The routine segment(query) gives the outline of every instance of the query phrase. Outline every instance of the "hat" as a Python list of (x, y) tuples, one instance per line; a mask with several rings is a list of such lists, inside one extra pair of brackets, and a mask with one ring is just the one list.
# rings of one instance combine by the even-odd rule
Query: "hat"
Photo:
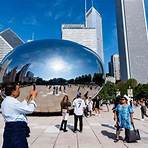
[(130, 100), (130, 98), (126, 95), (122, 96), (127, 100)]

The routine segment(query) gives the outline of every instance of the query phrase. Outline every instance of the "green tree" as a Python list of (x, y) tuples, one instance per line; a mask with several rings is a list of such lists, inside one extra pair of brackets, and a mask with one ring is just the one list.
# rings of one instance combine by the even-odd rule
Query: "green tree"
[(99, 97), (103, 100), (108, 100), (112, 101), (112, 99), (114, 99), (116, 95), (116, 88), (115, 84), (111, 82), (107, 82), (106, 85), (105, 83), (102, 89), (99, 94)]

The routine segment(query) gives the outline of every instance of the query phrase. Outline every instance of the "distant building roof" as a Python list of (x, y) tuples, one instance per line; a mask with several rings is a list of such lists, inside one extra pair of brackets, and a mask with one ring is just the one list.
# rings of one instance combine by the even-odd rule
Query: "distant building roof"
[(63, 24), (62, 27), (62, 29), (94, 29), (96, 28), (88, 27), (87, 27), (83, 24)]
[(87, 11), (86, 16), (90, 15), (90, 13), (95, 12), (100, 16), (101, 16), (99, 12), (93, 7), (95, 6), (93, 6)]
[(5, 30), (1, 32), (0, 31), (0, 36), (5, 40), (7, 41), (10, 46), (12, 46), (12, 48), (15, 48), (20, 45), (24, 44), (24, 41), (14, 32), (10, 29), (7, 29)]

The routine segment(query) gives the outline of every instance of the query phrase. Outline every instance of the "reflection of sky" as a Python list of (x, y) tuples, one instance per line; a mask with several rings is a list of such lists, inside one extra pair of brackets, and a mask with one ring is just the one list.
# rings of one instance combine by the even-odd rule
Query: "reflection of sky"
[(31, 64), (28, 70), (34, 73), (35, 75), (36, 76), (41, 77), (45, 79), (58, 78), (66, 78), (68, 79), (85, 74), (92, 74), (96, 72), (102, 72), (101, 65), (100, 67), (100, 62), (96, 55), (85, 49), (84, 47), (74, 43), (60, 40), (44, 40), (40, 41), (37, 41), (26, 44), (23, 46), (16, 49), (8, 58), (9, 58), (13, 60), (10, 65), (9, 70), (10, 70), (16, 66), (17, 64), (19, 68), (28, 63), (32, 63)]

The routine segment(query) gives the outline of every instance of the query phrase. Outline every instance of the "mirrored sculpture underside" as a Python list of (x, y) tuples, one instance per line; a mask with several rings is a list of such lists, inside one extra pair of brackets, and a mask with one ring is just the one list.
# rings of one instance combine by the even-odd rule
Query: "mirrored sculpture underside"
[(36, 100), (38, 105), (36, 112), (56, 112), (60, 111), (60, 102), (64, 95), (68, 95), (71, 102), (75, 97), (81, 91), (82, 97), (87, 94), (87, 95), (92, 97), (96, 96), (98, 92), (104, 81), (103, 78), (103, 68), (102, 63), (99, 57), (91, 50), (83, 46), (73, 42), (64, 40), (40, 40), (31, 42), (30, 42), (18, 47), (11, 52), (5, 57), (1, 63), (0, 72), (0, 80), (1, 84), (4, 84), (17, 82), (21, 84), (21, 94), (19, 98), (21, 100), (25, 98), (32, 87), (32, 84), (35, 83), (38, 91), (38, 96)]

